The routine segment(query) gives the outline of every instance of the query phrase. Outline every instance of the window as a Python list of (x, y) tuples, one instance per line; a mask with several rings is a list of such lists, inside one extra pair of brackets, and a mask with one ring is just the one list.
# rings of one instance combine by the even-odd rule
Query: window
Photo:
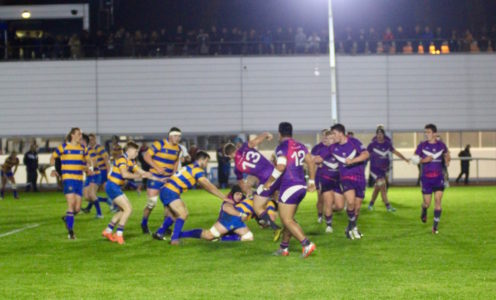
[(496, 147), (496, 131), (491, 131), (493, 132), (481, 132), (481, 140), (482, 144), (481, 147)]
[(480, 147), (479, 142), (479, 132), (473, 131), (475, 132), (462, 132), (461, 135), (461, 141), (462, 147), (469, 144), (473, 147), (475, 148)]

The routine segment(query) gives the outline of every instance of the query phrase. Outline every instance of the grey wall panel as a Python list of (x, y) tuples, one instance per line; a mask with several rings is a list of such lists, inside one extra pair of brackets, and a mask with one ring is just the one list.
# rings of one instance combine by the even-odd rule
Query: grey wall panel
[(354, 131), (359, 130), (373, 130), (379, 124), (383, 124), (387, 123), (388, 108), (387, 89), (387, 70), (386, 63), (387, 57), (383, 56), (369, 56), (349, 57), (338, 57), (337, 64), (338, 96), (338, 114), (339, 122), (343, 123), (347, 129)]
[(203, 59), (165, 59), (101, 61), (98, 66), (98, 94), (99, 132), (104, 133), (164, 133), (172, 126), (177, 126), (186, 132), (241, 132), (240, 68), (239, 59), (233, 58), (217, 59), (213, 57)]
[(96, 62), (86, 61), (51, 61), (49, 62), (9, 62), (0, 64), (0, 135), (10, 136), (21, 135), (61, 135), (67, 133), (71, 127), (78, 126), (87, 131), (96, 131)]
[(277, 130), (278, 123), (282, 121), (288, 121), (292, 123), (295, 131), (316, 131), (331, 124), (331, 109), (329, 59), (325, 56), (318, 57), (254, 57), (242, 58), (242, 95), (243, 127), (245, 131), (250, 132), (269, 130)]

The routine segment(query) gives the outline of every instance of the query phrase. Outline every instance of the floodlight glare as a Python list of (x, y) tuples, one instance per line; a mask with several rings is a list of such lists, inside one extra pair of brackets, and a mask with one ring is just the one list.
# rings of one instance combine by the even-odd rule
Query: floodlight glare
[(21, 13), (21, 17), (24, 19), (28, 19), (32, 16), (31, 15), (30, 11), (26, 10)]

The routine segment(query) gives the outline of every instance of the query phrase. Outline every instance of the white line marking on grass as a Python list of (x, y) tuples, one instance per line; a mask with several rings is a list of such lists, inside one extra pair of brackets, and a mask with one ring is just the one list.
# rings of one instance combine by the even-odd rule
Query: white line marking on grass
[(32, 224), (24, 227), (13, 230), (2, 234), (0, 234), (0, 238), (14, 234), (28, 229), (35, 228), (41, 225), (39, 224)]

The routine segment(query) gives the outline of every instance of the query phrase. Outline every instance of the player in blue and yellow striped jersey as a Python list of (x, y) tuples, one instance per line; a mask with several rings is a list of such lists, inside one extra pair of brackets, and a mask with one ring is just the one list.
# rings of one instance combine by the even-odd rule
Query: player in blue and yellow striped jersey
[[(152, 144), (144, 155), (144, 159), (150, 166), (150, 172), (158, 178), (168, 178), (177, 171), (178, 167), (180, 150), (179, 143), (181, 139), (181, 132), (179, 128), (173, 127), (169, 130), (168, 138), (156, 141)], [(148, 224), (148, 218), (153, 209), (156, 205), (163, 182), (151, 180), (147, 181), (147, 203), (144, 209), (141, 225), (143, 233), (147, 234), (149, 233)]]
[[(123, 192), (122, 187), (125, 183), (126, 179), (132, 179), (147, 178), (159, 181), (166, 179), (160, 179), (148, 172), (146, 172), (139, 168), (135, 161), (135, 159), (138, 154), (139, 146), (133, 142), (128, 142), (125, 149), (125, 153), (120, 156), (113, 161), (111, 171), (108, 177), (108, 181), (105, 188), (107, 194), (114, 204), (120, 209), (112, 218), (106, 229), (102, 233), (102, 235), (111, 241), (116, 242), (120, 244), (124, 244), (123, 231), (127, 221), (132, 211), (131, 203)], [(115, 235), (113, 233), (114, 227), (118, 225)]]
[[(95, 173), (93, 176), (88, 176), (86, 179), (83, 192), (84, 196), (89, 202), (87, 206), (81, 210), (86, 213), (89, 213), (93, 205), (95, 206), (97, 213), (96, 218), (103, 218), (101, 211), (100, 202), (107, 202), (107, 197), (99, 197), (97, 194), (100, 187), (102, 183), (106, 181), (108, 165), (108, 156), (106, 152), (103, 147), (97, 144), (96, 135), (92, 133), (88, 135), (89, 139), (88, 147), (88, 151), (91, 158), (96, 160), (96, 164)], [(105, 180), (103, 179), (105, 176)]]
[(98, 200), (97, 193), (101, 179), (101, 174), (100, 170), (98, 166), (98, 160), (100, 157), (96, 148), (96, 138), (94, 134), (87, 135), (83, 134), (83, 140), (86, 145), (87, 154), (92, 161), (94, 166), (93, 173), (94, 174), (86, 176), (86, 179), (84, 183), (83, 196), (89, 203), (87, 207), (82, 209), (83, 212), (88, 213), (93, 205), (95, 206), (96, 210), (96, 218), (103, 218), (100, 205)]
[[(222, 204), (218, 219), (214, 225), (209, 230), (197, 229), (181, 232), (181, 238), (196, 238), (213, 241), (220, 238), (223, 241), (253, 241), (253, 234), (246, 225), (245, 222), (253, 218), (257, 218), (253, 206), (254, 202), (253, 199), (245, 198), (241, 188), (239, 185), (234, 185), (228, 196), (228, 198), (233, 200), (234, 203), (225, 202)], [(276, 205), (272, 200), (267, 203), (266, 209), (271, 219), (275, 221), (276, 215)]]
[(81, 144), (82, 134), (80, 128), (72, 128), (66, 138), (66, 141), (62, 144), (58, 146), (52, 154), (50, 161), (51, 165), (55, 165), (55, 159), (60, 157), (61, 163), (61, 169), (64, 193), (68, 205), (65, 218), (64, 219), (69, 235), (69, 239), (76, 239), (73, 231), (74, 217), (80, 210), (82, 193), (83, 193), (83, 173), (86, 169), (88, 173), (91, 176), (93, 167), (84, 147)]
[(232, 202), (214, 185), (207, 179), (205, 171), (207, 167), (210, 158), (209, 154), (204, 151), (198, 151), (194, 163), (186, 166), (169, 178), (166, 184), (160, 191), (160, 197), (165, 209), (169, 208), (171, 212), (172, 216), (166, 216), (162, 225), (153, 235), (154, 239), (164, 240), (164, 234), (169, 227), (175, 222), (175, 224), (171, 239), (171, 244), (178, 245), (181, 232), (185, 221), (188, 215), (184, 202), (181, 200), (180, 195), (190, 189), (198, 183), (208, 192), (224, 201)]
[[(0, 170), (1, 183), (2, 183), (0, 194), (0, 199), (4, 199), (6, 181), (10, 181), (13, 193), (15, 199), (20, 199), (17, 192), (17, 188), (14, 176), (17, 170), (19, 163), (19, 159), (17, 158), (17, 154), (14, 150), (6, 159)], [(11, 169), (14, 168), (14, 171)]]

